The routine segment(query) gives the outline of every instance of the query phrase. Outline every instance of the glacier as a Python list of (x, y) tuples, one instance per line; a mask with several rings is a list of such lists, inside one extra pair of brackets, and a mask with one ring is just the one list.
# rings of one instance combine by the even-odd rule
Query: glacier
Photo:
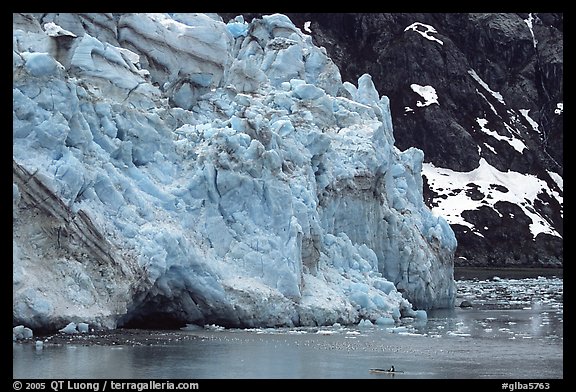
[(388, 97), (378, 93), (369, 74), (362, 75), (355, 84), (342, 80), (338, 69), (323, 49), (282, 14), (268, 15), (248, 23), (240, 15), (227, 23), (215, 14), (13, 14), (13, 324), (56, 331), (74, 322), (107, 329), (129, 326), (169, 326), (218, 324), (226, 327), (299, 326), (370, 323), (389, 325), (406, 316), (421, 318), (424, 310), (454, 306), (456, 288), (452, 272), (457, 239), (445, 219), (432, 213), (422, 200), (422, 151), (413, 147), (401, 152), (395, 145)]

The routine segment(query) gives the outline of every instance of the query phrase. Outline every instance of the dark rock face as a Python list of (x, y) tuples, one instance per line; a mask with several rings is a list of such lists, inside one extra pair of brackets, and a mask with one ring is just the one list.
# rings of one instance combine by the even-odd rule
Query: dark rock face
[[(463, 173), (478, 169), (482, 158), (497, 172), (507, 173), (514, 172), (525, 175), (527, 188), (535, 181), (544, 186), (532, 197), (510, 198), (513, 193), (522, 195), (522, 184), (510, 188), (504, 183), (492, 183), (494, 193), (484, 194), (473, 180), (463, 190), (468, 198), (480, 203), (480, 208), (464, 209), (460, 215), (467, 225), (451, 222), (459, 243), (456, 264), (483, 266), (563, 266), (563, 244), (562, 187), (556, 181), (563, 173), (563, 14), (481, 13), (369, 13), (300, 13), (287, 15), (303, 30), (307, 20), (316, 45), (323, 46), (340, 69), (343, 81), (353, 81), (366, 72), (371, 74), (379, 93), (389, 96), (397, 146), (401, 151), (413, 146), (424, 150), (425, 161), (436, 167)], [(433, 208), (443, 199), (448, 201), (459, 194), (459, 190), (438, 189), (425, 178), (424, 191), (427, 204)], [(426, 99), (427, 86), (433, 87), (437, 99)], [(507, 195), (502, 201), (490, 200), (495, 194)], [(262, 14), (243, 14), (247, 21)], [(225, 22), (236, 14), (221, 14)]]

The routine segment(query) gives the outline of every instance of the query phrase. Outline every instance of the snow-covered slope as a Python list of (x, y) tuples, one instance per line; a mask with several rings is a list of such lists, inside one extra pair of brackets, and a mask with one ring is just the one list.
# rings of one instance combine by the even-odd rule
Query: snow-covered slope
[(457, 240), (445, 219), (432, 214), (422, 200), (422, 152), (414, 147), (402, 152), (395, 147), (388, 98), (377, 92), (368, 73), (359, 78), (356, 85), (341, 81), (339, 70), (325, 53), (283, 15), (266, 16), (246, 24), (241, 17), (225, 25), (219, 17), (200, 14), (65, 14), (13, 15), (13, 204), (14, 323), (43, 328), (62, 328), (70, 320), (110, 328), (125, 325), (171, 325), (216, 323), (229, 326), (317, 325), (368, 321), (390, 323), (404, 315), (419, 316), (415, 309), (454, 306), (453, 258)]

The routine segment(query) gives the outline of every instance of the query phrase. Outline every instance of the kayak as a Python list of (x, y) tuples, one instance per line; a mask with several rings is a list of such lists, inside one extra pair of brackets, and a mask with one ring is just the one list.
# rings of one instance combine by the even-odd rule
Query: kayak
[(403, 371), (386, 369), (374, 368), (372, 368), (371, 367), (370, 372), (375, 373), (382, 373), (391, 374), (400, 373), (404, 373)]

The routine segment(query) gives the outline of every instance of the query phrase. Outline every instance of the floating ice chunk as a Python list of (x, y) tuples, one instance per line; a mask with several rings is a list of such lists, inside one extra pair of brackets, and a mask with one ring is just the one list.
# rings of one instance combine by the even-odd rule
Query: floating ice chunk
[(467, 337), (472, 336), (470, 335), (472, 334), (468, 333), (453, 331), (449, 331), (445, 334), (449, 336), (463, 337)]
[(204, 324), (204, 328), (208, 330), (217, 331), (221, 331), (225, 330), (225, 327), (214, 324), (209, 324), (205, 325)]
[[(297, 335), (304, 334), (308, 333), (304, 330), (290, 330), (286, 332), (289, 334), (295, 334)], [(260, 333), (262, 333), (261, 331)]]
[(319, 330), (315, 333), (317, 334), (324, 335), (333, 335), (338, 333), (337, 331), (331, 330)]
[(78, 323), (77, 328), (78, 332), (83, 333), (88, 333), (89, 331), (89, 324), (81, 322), (82, 323)]
[(66, 334), (77, 334), (78, 332), (76, 325), (74, 322), (70, 322), (67, 326), (58, 331)]
[(38, 351), (39, 350), (43, 349), (44, 345), (44, 342), (40, 340), (37, 340), (35, 343), (35, 347)]
[(387, 317), (381, 316), (383, 317), (380, 317), (375, 321), (376, 325), (383, 326), (388, 326), (393, 325), (395, 324), (395, 320), (391, 317)]
[(181, 327), (180, 330), (187, 331), (198, 331), (202, 329), (203, 327), (196, 324), (186, 324), (186, 326), (185, 327)]
[(13, 339), (14, 341), (18, 340), (29, 339), (33, 337), (33, 331), (29, 328), (22, 325), (18, 325), (20, 326), (13, 327)]
[(18, 325), (20, 326), (13, 327), (13, 339), (14, 341), (19, 340), (23, 338), (23, 330), (24, 326), (22, 325)]
[(404, 336), (408, 336), (423, 337), (427, 335), (423, 334), (412, 332), (400, 332), (397, 334)]
[(358, 327), (361, 328), (369, 328), (374, 327), (374, 325), (371, 321), (367, 319), (363, 319), (358, 323)]
[(29, 339), (33, 337), (33, 332), (30, 328), (26, 327), (23, 330), (23, 338), (25, 339)]
[(424, 310), (416, 310), (414, 313), (414, 317), (419, 320), (426, 320), (427, 318), (427, 312)]

